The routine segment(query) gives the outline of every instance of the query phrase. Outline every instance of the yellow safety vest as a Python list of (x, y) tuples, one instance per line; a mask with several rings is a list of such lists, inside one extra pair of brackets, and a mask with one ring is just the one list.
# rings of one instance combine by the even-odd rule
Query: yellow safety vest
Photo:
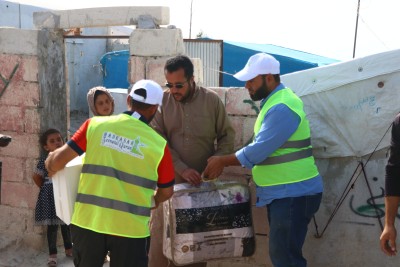
[(270, 155), (267, 159), (253, 167), (252, 172), (255, 183), (260, 186), (269, 186), (299, 182), (315, 177), (319, 173), (312, 155), (312, 148), (310, 138), (310, 133), (309, 122), (303, 109), (303, 103), (299, 97), (294, 94), (292, 90), (287, 88), (278, 91), (268, 99), (262, 108), (257, 118), (254, 128), (254, 134), (257, 135), (260, 129), (265, 116), (270, 108), (278, 104), (284, 104), (288, 107), (300, 117), (300, 122), (299, 126), (292, 136), (279, 148)]
[(72, 220), (72, 224), (100, 233), (135, 238), (149, 237), (149, 227), (148, 227), (152, 197), (157, 184), (158, 176), (157, 170), (165, 149), (166, 141), (145, 123), (129, 115), (122, 114), (117, 116), (105, 117), (92, 117), (87, 130), (87, 147), (82, 169)]

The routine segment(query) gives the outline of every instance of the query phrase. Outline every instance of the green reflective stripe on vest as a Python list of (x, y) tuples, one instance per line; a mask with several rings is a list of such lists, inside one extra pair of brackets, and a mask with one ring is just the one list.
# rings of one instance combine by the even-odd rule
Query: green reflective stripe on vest
[(99, 175), (103, 175), (116, 178), (117, 179), (125, 182), (131, 184), (140, 186), (146, 188), (151, 189), (155, 189), (156, 185), (157, 185), (156, 181), (152, 181), (145, 178), (144, 178), (124, 172), (116, 170), (115, 168), (104, 166), (89, 164), (85, 164), (82, 168), (82, 173), (85, 173)]
[(290, 162), (292, 161), (310, 157), (311, 155), (312, 157), (312, 150), (311, 148), (307, 148), (309, 149), (302, 150), (278, 156), (273, 157), (269, 157), (257, 165), (270, 165), (284, 163)]
[(280, 148), (302, 148), (307, 147), (311, 145), (311, 140), (312, 139), (308, 138), (307, 139), (295, 141), (288, 141), (283, 144)]
[(101, 233), (132, 238), (142, 238), (150, 235), (149, 228), (150, 210), (154, 193), (158, 179), (158, 167), (163, 157), (166, 141), (149, 126), (141, 121), (126, 114), (120, 114), (115, 116), (103, 117), (93, 117), (90, 121), (86, 134), (87, 144), (86, 153), (83, 162), (83, 171), (80, 178), (78, 189), (79, 200), (75, 202), (73, 218), (70, 222), (80, 227)]
[(254, 128), (254, 134), (257, 135), (268, 111), (274, 106), (278, 104), (284, 104), (300, 117), (300, 122), (298, 128), (286, 142), (266, 159), (262, 162), (254, 166), (252, 170), (253, 178), (256, 184), (260, 186), (270, 186), (298, 182), (313, 178), (318, 175), (318, 170), (315, 164), (312, 152), (309, 123), (306, 117), (301, 99), (296, 96), (290, 89), (286, 88), (277, 92), (268, 99), (262, 108), (257, 118)]
[(95, 205), (106, 208), (117, 210), (134, 214), (144, 216), (150, 216), (150, 209), (138, 206), (123, 202), (91, 195), (79, 194), (77, 194), (77, 196), (76, 201), (82, 203)]

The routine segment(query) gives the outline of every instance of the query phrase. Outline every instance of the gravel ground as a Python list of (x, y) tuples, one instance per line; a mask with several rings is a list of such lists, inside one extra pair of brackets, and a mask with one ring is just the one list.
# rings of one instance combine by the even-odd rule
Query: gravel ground
[[(0, 237), (0, 267), (47, 267), (48, 254), (47, 245), (42, 248), (42, 250), (36, 250), (32, 248), (26, 246), (12, 238), (8, 238), (8, 237), (4, 235)], [(58, 267), (74, 267), (72, 258), (65, 256), (63, 247), (59, 245), (58, 250)], [(105, 267), (109, 267), (109, 261), (102, 266)]]

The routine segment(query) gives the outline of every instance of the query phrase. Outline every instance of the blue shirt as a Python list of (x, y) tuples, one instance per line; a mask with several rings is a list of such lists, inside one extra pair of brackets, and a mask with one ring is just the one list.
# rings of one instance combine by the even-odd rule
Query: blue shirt
[[(300, 117), (288, 107), (284, 104), (277, 104), (267, 111), (259, 132), (252, 143), (236, 152), (235, 155), (242, 165), (244, 167), (251, 169), (257, 164), (263, 161), (287, 141), (290, 137), (297, 129), (300, 123)], [(270, 186), (256, 186), (256, 191), (257, 199), (256, 206), (263, 206), (270, 203), (274, 200), (289, 197), (296, 197), (321, 193), (323, 190), (322, 178), (319, 174), (310, 179), (304, 181), (287, 184)], [(261, 108), (272, 95), (286, 87), (281, 83), (278, 87), (273, 90), (266, 98), (261, 101)]]

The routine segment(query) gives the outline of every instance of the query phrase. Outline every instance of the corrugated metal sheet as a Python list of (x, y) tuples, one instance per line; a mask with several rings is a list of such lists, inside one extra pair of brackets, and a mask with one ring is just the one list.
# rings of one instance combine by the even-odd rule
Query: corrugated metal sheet
[(222, 75), (221, 73), (223, 69), (223, 57), (222, 59), (223, 51), (223, 40), (210, 40), (188, 39), (184, 39), (184, 43), (185, 47), (186, 55), (192, 58), (200, 58), (202, 62), (203, 68), (203, 86), (208, 87), (218, 87), (222, 86)]

